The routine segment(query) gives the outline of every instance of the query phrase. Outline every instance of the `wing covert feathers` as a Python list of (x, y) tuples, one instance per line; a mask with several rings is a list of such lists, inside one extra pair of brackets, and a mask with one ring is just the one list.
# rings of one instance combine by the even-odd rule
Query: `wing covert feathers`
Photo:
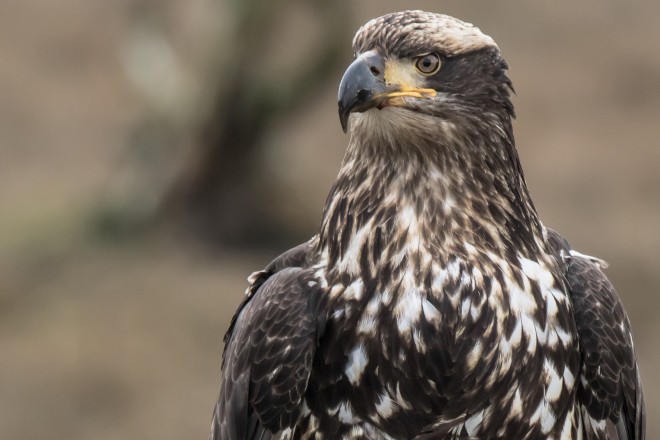
[(610, 420), (617, 425), (619, 440), (641, 440), (645, 438), (645, 411), (641, 385), (634, 349), (630, 322), (622, 304), (612, 284), (601, 270), (602, 264), (599, 260), (572, 251), (566, 240), (554, 231), (549, 230), (549, 239), (561, 254), (566, 265), (566, 277), (570, 291), (576, 325), (578, 332), (582, 362), (580, 383), (578, 389), (578, 399), (585, 407), (590, 417), (596, 420)]
[(268, 439), (284, 427), (289, 426), (298, 415), (302, 397), (306, 388), (316, 347), (324, 322), (317, 318), (315, 289), (311, 280), (311, 271), (297, 267), (285, 267), (285, 265), (300, 263), (304, 249), (295, 248), (271, 263), (257, 281), (260, 285), (248, 289), (248, 295), (239, 309), (226, 336), (226, 344), (223, 356), (223, 370), (221, 394), (214, 412), (211, 436), (212, 440), (227, 440)]

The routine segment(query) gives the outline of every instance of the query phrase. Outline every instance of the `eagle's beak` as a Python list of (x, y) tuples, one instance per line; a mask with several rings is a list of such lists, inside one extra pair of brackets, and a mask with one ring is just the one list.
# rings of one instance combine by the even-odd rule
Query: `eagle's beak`
[(375, 107), (381, 109), (387, 106), (405, 106), (405, 101), (399, 98), (409, 97), (418, 98), (426, 98), (436, 96), (436, 91), (432, 89), (414, 87), (404, 83), (398, 78), (386, 77), (384, 58), (377, 52), (373, 50), (361, 54), (347, 69), (340, 83), (338, 95), (339, 116), (343, 131), (347, 132), (349, 115), (353, 112), (363, 112)]
[(351, 112), (363, 112), (377, 105), (377, 102), (373, 98), (386, 92), (384, 76), (385, 65), (382, 57), (375, 51), (369, 51), (359, 56), (348, 68), (344, 74), (339, 85), (338, 100), (338, 106), (339, 116), (343, 131), (347, 133), (348, 121)]

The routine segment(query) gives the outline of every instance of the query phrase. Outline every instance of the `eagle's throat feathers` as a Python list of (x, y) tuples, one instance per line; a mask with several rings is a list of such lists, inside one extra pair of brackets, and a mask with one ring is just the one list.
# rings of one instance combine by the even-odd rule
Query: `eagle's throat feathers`
[[(365, 248), (356, 254), (366, 259), (367, 254), (374, 256), (370, 265), (376, 265), (379, 258), (394, 257), (413, 236), (429, 248), (421, 249), (434, 259), (449, 255), (465, 256), (475, 250), (510, 257), (517, 252), (530, 256), (540, 253), (542, 226), (530, 197), (515, 149), (509, 115), (493, 115), (462, 121), (460, 132), (451, 121), (435, 121), (433, 125), (420, 123), (417, 134), (396, 131), (396, 118), (419, 117), (423, 123), (425, 116), (402, 109), (373, 110), (354, 117), (350, 143), (336, 182), (329, 195), (324, 212), (319, 244), (327, 253), (330, 266), (343, 258), (351, 246)], [(392, 124), (388, 132), (373, 130), (374, 124)]]

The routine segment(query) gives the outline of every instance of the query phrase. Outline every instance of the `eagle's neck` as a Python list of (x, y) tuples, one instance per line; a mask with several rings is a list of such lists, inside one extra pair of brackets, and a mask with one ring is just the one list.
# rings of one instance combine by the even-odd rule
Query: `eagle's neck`
[(542, 227), (528, 192), (515, 149), (510, 123), (499, 119), (487, 124), (482, 119), (460, 132), (451, 123), (436, 127), (436, 133), (420, 131), (419, 136), (381, 132), (369, 137), (361, 134), (366, 127), (373, 133), (374, 127), (368, 116), (362, 116), (355, 127), (339, 174), (326, 203), (320, 237), (320, 245), (330, 267), (353, 258), (353, 264), (377, 268), (380, 260), (416, 253), (439, 262), (452, 258), (470, 257), (486, 251), (512, 260), (516, 253), (532, 257), (542, 251)]

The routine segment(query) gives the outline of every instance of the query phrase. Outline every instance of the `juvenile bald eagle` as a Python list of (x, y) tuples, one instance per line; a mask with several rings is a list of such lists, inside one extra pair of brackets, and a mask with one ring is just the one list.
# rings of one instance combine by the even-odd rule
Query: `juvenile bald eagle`
[(211, 439), (615, 439), (644, 439), (644, 405), (629, 321), (618, 297), (602, 270), (602, 261), (576, 253), (562, 237), (542, 224), (531, 200), (516, 151), (512, 131), (511, 81), (506, 77), (507, 65), (494, 41), (475, 27), (448, 16), (407, 10), (371, 20), (358, 31), (353, 43), (356, 58), (346, 71), (339, 86), (339, 117), (350, 136), (347, 152), (326, 203), (319, 235), (275, 259), (266, 269), (255, 274), (225, 338), (220, 395), (213, 417)]

